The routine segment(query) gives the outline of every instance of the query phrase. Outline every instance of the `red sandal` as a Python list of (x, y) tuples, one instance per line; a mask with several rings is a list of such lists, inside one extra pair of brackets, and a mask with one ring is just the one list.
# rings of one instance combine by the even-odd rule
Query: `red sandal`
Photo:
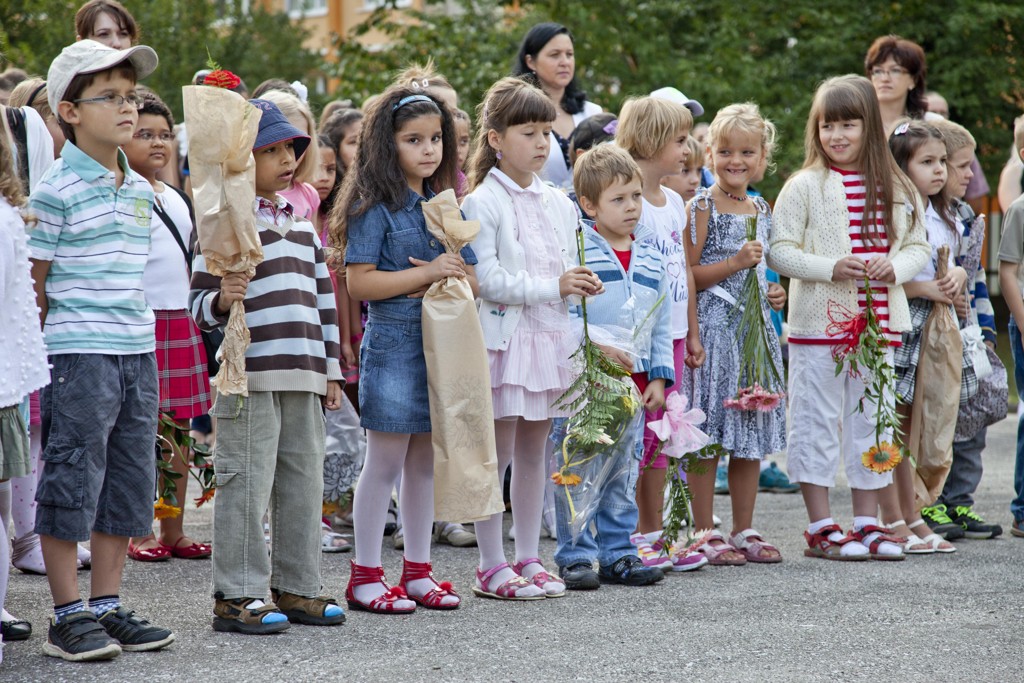
[[(421, 606), (426, 608), (440, 610), (450, 610), (457, 609), (461, 603), (461, 599), (449, 581), (437, 583), (432, 574), (432, 567), (430, 563), (413, 562), (403, 558), (403, 574), (399, 586), (407, 594), (409, 599)], [(421, 579), (429, 579), (436, 585), (423, 595), (418, 597), (409, 593), (406, 582)], [(443, 599), (448, 596), (454, 596), (458, 601), (451, 604), (444, 604)]]
[(210, 544), (195, 541), (186, 545), (182, 545), (182, 541), (186, 540), (187, 536), (181, 536), (174, 544), (160, 544), (163, 548), (167, 549), (171, 556), (181, 559), (200, 559), (209, 558), (212, 554), (212, 548)]
[[(382, 614), (406, 614), (414, 612), (416, 608), (398, 608), (394, 605), (400, 600), (410, 600), (405, 591), (401, 586), (391, 587), (386, 582), (382, 566), (370, 567), (359, 565), (350, 560), (351, 572), (349, 581), (346, 591), (346, 600), (350, 609)], [(380, 583), (386, 588), (386, 592), (367, 603), (356, 600), (354, 587), (373, 583)]]
[(165, 561), (171, 558), (171, 550), (158, 542), (157, 546), (153, 548), (139, 548), (131, 540), (129, 542), (126, 555), (135, 561), (146, 562), (152, 562)]
[(870, 559), (868, 554), (856, 554), (842, 555), (842, 546), (852, 542), (857, 542), (856, 538), (848, 534), (839, 539), (834, 541), (828, 537), (835, 532), (842, 534), (842, 529), (834, 523), (821, 529), (816, 533), (812, 534), (808, 531), (803, 532), (809, 547), (804, 550), (804, 555), (808, 557), (839, 561), (862, 561)]

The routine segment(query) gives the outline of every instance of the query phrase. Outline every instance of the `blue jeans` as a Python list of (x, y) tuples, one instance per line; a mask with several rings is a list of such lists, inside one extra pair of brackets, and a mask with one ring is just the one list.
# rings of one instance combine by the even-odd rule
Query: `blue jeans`
[[(1019, 420), (1018, 424), (1014, 480), (1015, 498), (1011, 501), (1010, 508), (1015, 520), (1024, 520), (1024, 421)], [(1011, 315), (1009, 326), (1010, 343), (1014, 361), (1014, 375), (1019, 400), (1024, 400), (1024, 357), (1024, 346), (1022, 346), (1022, 335), (1015, 321)]]
[[(638, 510), (635, 499), (640, 457), (642, 453), (642, 432), (638, 431), (634, 435), (634, 447), (629, 450), (620, 450), (613, 456), (621, 461), (615, 464), (616, 471), (604, 484), (592, 522), (584, 526), (574, 546), (572, 542), (571, 515), (566, 495), (561, 486), (556, 488), (555, 495), (557, 547), (554, 558), (559, 567), (568, 567), (579, 563), (592, 564), (596, 558), (602, 567), (610, 566), (625, 555), (636, 555), (636, 550), (630, 541), (630, 535), (634, 533), (638, 520)], [(567, 487), (577, 505), (576, 491), (580, 486)], [(599, 466), (605, 462), (602, 457), (594, 460), (595, 466)], [(557, 423), (554, 428), (556, 435), (564, 427)], [(555, 451), (560, 454), (560, 444)]]

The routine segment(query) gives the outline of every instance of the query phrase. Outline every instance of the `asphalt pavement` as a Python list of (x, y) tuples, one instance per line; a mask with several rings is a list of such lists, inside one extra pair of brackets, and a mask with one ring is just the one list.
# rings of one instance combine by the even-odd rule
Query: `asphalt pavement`
[[(409, 616), (382, 616), (349, 611), (347, 623), (339, 627), (292, 626), (289, 631), (268, 637), (217, 633), (211, 629), (210, 562), (179, 560), (150, 564), (128, 561), (121, 595), (128, 607), (176, 632), (177, 642), (158, 653), (125, 653), (111, 662), (74, 664), (46, 657), (40, 652), (52, 606), (45, 577), (12, 573), (7, 599), (8, 611), (32, 622), (36, 630), (30, 640), (6, 645), (0, 681), (105, 681), (254, 681), (258, 683), (317, 681), (606, 681), (648, 683), (664, 681), (930, 681), (1024, 682), (1023, 539), (1009, 536), (1016, 420), (1011, 417), (990, 429), (984, 474), (975, 509), (987, 519), (1004, 524), (1004, 536), (994, 540), (960, 541), (954, 554), (909, 558), (903, 562), (840, 563), (802, 557), (806, 518), (800, 495), (759, 494), (754, 525), (784, 553), (782, 564), (713, 568), (672, 576), (649, 588), (608, 587), (540, 602), (512, 603), (477, 598), (471, 594), (477, 551), (437, 546), (432, 560), (439, 580), (452, 580), (465, 599), (457, 612), (420, 611)], [(323, 584), (342, 604), (351, 553), (323, 555)], [(186, 532), (201, 541), (212, 538), (210, 506), (186, 511)], [(845, 527), (851, 522), (850, 494), (844, 483), (832, 494), (837, 520)], [(402, 556), (385, 540), (384, 564), (388, 577), (399, 580)], [(540, 552), (551, 569), (555, 541), (543, 539)], [(716, 496), (716, 510), (729, 526), (728, 497)], [(83, 595), (88, 595), (88, 572), (79, 572)]]

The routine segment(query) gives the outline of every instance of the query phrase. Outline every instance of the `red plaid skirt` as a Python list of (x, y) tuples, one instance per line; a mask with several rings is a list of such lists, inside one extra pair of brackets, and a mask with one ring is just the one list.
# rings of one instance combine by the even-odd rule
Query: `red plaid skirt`
[(183, 310), (156, 310), (156, 357), (158, 368), (160, 401), (159, 410), (171, 414), (179, 420), (200, 416), (207, 413), (211, 405), (211, 392), (207, 370), (207, 359), (200, 332), (188, 312)]

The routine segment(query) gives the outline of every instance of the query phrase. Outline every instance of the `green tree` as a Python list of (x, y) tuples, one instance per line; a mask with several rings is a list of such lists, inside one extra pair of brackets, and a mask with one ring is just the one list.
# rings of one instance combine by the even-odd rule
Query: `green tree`
[[(301, 47), (307, 33), (281, 13), (269, 13), (259, 8), (245, 9), (240, 0), (213, 2), (189, 0), (136, 0), (127, 4), (141, 27), (141, 42), (154, 48), (160, 59), (159, 69), (144, 82), (161, 95), (181, 118), (181, 86), (189, 84), (195, 71), (205, 67), (208, 52), (220, 65), (239, 74), (251, 89), (265, 78), (305, 79), (320, 71), (322, 64), (318, 54)], [(51, 61), (63, 47), (76, 39), (73, 21), (75, 13), (84, 0), (8, 0), (0, 5), (0, 49), (5, 61), (44, 77)]]

